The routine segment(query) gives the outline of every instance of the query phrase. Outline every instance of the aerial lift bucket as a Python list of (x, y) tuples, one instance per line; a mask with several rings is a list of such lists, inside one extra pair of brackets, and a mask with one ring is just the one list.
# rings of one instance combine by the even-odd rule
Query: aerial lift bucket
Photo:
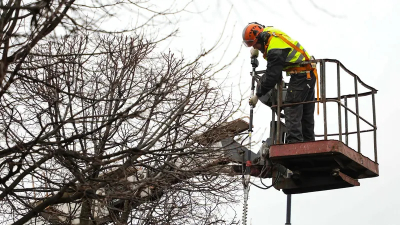
[[(322, 103), (323, 111), (322, 115), (324, 120), (324, 135), (318, 135), (324, 139), (319, 141), (287, 144), (285, 144), (285, 128), (282, 122), (271, 123), (271, 127), (269, 155), (269, 160), (272, 165), (281, 165), (292, 171), (292, 176), (278, 176), (279, 173), (275, 170), (272, 175), (274, 187), (281, 190), (287, 194), (295, 194), (358, 186), (360, 185), (358, 179), (375, 177), (379, 176), (379, 168), (377, 160), (376, 128), (375, 97), (377, 90), (372, 87), (365, 84), (360, 78), (345, 67), (338, 60), (326, 59), (313, 60), (313, 63), (320, 63), (320, 75), (321, 99), (313, 102)], [(337, 95), (333, 98), (327, 98), (326, 93), (326, 63), (335, 63), (337, 70)], [(275, 121), (275, 116), (278, 116), (277, 121), (281, 121), (282, 116), (279, 110), (285, 107), (290, 106), (290, 104), (286, 104), (284, 99), (286, 87), (282, 82), (276, 90), (276, 98), (270, 97), (274, 102), (269, 104), (273, 110), (272, 121)], [(327, 111), (326, 104), (329, 102), (337, 103), (338, 109), (338, 122), (339, 132), (335, 134), (328, 133), (327, 120)], [(372, 132), (373, 136), (374, 160), (373, 160), (361, 154), (361, 133)], [(354, 94), (345, 95), (341, 95), (341, 91), (340, 82), (341, 78), (340, 69), (344, 70), (346, 74), (352, 76), (354, 83)], [(360, 115), (359, 102), (359, 98), (371, 96), (372, 106), (373, 122), (367, 120)], [(349, 112), (356, 117), (356, 123), (357, 131), (349, 132), (348, 116)], [(355, 150), (348, 146), (348, 135), (357, 135), (357, 145)], [(360, 130), (360, 121), (364, 122), (372, 128), (369, 130)], [(350, 109), (347, 103), (349, 99), (355, 99), (355, 110)], [(358, 88), (359, 84), (369, 91), (359, 94)], [(343, 132), (342, 117), (342, 109), (344, 109), (345, 124)], [(340, 140), (327, 140), (331, 136), (338, 136)]]
[[(268, 160), (256, 160), (253, 163), (252, 176), (257, 176), (263, 178), (272, 177), (273, 181), (274, 187), (288, 194), (294, 194), (335, 189), (349, 187), (360, 186), (358, 179), (375, 177), (379, 176), (379, 166), (377, 160), (375, 97), (377, 90), (361, 81), (361, 79), (341, 64), (338, 60), (328, 59), (320, 59), (307, 62), (320, 63), (320, 75), (321, 99), (313, 101), (315, 103), (321, 103), (323, 108), (322, 114), (324, 121), (324, 134), (318, 136), (324, 139), (312, 142), (285, 144), (286, 129), (284, 124), (280, 120), (285, 117), (281, 112), (282, 108), (290, 106), (290, 104), (285, 103), (285, 98), (287, 85), (283, 82), (278, 84), (271, 92), (260, 98), (263, 103), (271, 107), (273, 111), (271, 123), (270, 136), (267, 140), (268, 144), (268, 153), (261, 149), (258, 155), (262, 158), (268, 157)], [(335, 63), (337, 67), (337, 96), (333, 98), (327, 98), (326, 93), (326, 63)], [(328, 134), (326, 104), (330, 102), (338, 104), (338, 121), (339, 132), (335, 134)], [(373, 136), (374, 160), (372, 160), (361, 153), (361, 133), (372, 132)], [(341, 95), (340, 79), (341, 79), (340, 69), (344, 70), (347, 74), (353, 77), (354, 83), (354, 94), (345, 95)], [(371, 122), (361, 116), (359, 110), (359, 98), (371, 96), (372, 102), (373, 121)], [(349, 131), (348, 118), (348, 114), (353, 114), (356, 118), (357, 131)], [(274, 165), (281, 165), (294, 173), (290, 176), (278, 176), (282, 173), (274, 169)], [(357, 145), (354, 149), (348, 146), (348, 135), (357, 135)], [(272, 167), (273, 172), (268, 174), (257, 174), (257, 171), (262, 171), (260, 165)], [(371, 130), (360, 130), (360, 120), (371, 126)], [(355, 99), (355, 109), (351, 109), (346, 102), (350, 99)], [(359, 93), (358, 88), (359, 84), (368, 90), (367, 92)], [(345, 125), (342, 125), (342, 113), (341, 109), (344, 109)], [(340, 140), (327, 140), (331, 136), (338, 136)], [(257, 71), (256, 75), (264, 73), (266, 71)]]

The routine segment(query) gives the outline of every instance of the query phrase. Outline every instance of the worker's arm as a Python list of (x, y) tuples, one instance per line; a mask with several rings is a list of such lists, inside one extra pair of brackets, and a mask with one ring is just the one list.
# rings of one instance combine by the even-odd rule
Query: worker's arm
[(268, 60), (266, 73), (263, 74), (260, 80), (260, 88), (257, 88), (256, 96), (260, 97), (265, 94), (269, 91), (281, 80), (282, 72), (282, 71), (284, 67), (286, 58), (290, 50), (291, 49), (273, 49), (268, 52), (267, 58)]

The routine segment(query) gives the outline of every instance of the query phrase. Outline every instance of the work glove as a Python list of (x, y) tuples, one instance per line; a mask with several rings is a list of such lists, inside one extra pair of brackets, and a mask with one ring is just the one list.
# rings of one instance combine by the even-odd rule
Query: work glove
[(259, 96), (255, 95), (249, 99), (249, 104), (254, 107), (255, 107), (258, 101), (258, 97)]

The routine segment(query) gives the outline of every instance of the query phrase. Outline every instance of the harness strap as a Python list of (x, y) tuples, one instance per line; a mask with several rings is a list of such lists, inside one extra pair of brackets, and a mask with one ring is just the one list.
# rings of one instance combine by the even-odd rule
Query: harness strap
[(309, 61), (309, 58), (305, 52), (295, 45), (288, 40), (281, 34), (278, 33), (278, 34), (273, 33), (274, 36), (278, 36), (280, 38), (287, 44), (294, 49), (302, 54), (306, 60), (307, 61)]
[[(317, 102), (318, 100), (317, 108), (317, 112), (319, 116), (319, 102), (320, 98), (319, 91), (319, 82), (317, 69), (310, 64), (306, 64), (305, 66), (295, 67), (287, 69), (286, 71), (297, 71), (295, 72), (306, 71), (307, 73), (307, 79), (311, 79), (310, 72), (312, 70), (316, 78), (317, 92)], [(265, 46), (265, 50), (263, 55), (264, 59), (267, 54), (267, 49), (272, 38), (272, 36), (278, 37), (295, 50), (301, 53), (304, 57), (306, 61), (310, 60), (306, 53), (298, 47), (285, 38), (282, 34), (278, 33), (272, 32), (272, 34), (269, 38), (266, 45)]]
[[(314, 74), (316, 78), (317, 92), (317, 99), (318, 103), (317, 110), (318, 116), (319, 114), (319, 85), (317, 69), (312, 66), (311, 64), (308, 64), (304, 67), (298, 67), (290, 68), (286, 71), (307, 71), (308, 69), (307, 75), (307, 79), (311, 79), (309, 72), (309, 71), (313, 71)], [(298, 47), (285, 38), (282, 34), (277, 33), (271, 33), (275, 36), (277, 36), (280, 38), (287, 44), (294, 49), (302, 54), (306, 60), (307, 61), (309, 61), (310, 60), (306, 53)]]
[(273, 36), (271, 34), (267, 41), (267, 43), (264, 47), (264, 52), (263, 57), (265, 58), (267, 55), (267, 50), (269, 46), (271, 40)]
[(319, 116), (319, 102), (320, 98), (319, 91), (319, 81), (318, 76), (317, 69), (315, 68), (310, 64), (306, 64), (306, 65), (298, 67), (295, 67), (289, 68), (285, 71), (289, 72), (293, 72), (292, 71), (296, 73), (301, 72), (306, 72), (307, 74), (307, 79), (311, 79), (310, 72), (311, 71), (313, 71), (314, 74), (316, 79), (317, 93), (317, 102), (318, 100), (317, 108), (317, 112)]

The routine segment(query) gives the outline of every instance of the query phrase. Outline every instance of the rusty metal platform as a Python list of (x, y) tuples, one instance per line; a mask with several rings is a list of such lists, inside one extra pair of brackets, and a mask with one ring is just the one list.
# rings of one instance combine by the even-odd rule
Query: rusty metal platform
[(350, 148), (340, 141), (334, 140), (328, 140), (326, 141), (320, 141), (300, 143), (280, 145), (273, 145), (270, 149), (270, 160), (274, 163), (280, 164), (293, 171), (294, 175), (290, 178), (280, 178), (278, 182), (273, 186), (277, 189), (282, 189), (285, 194), (295, 194), (356, 186), (360, 185), (357, 179), (375, 177), (379, 176), (379, 169), (377, 163)]

